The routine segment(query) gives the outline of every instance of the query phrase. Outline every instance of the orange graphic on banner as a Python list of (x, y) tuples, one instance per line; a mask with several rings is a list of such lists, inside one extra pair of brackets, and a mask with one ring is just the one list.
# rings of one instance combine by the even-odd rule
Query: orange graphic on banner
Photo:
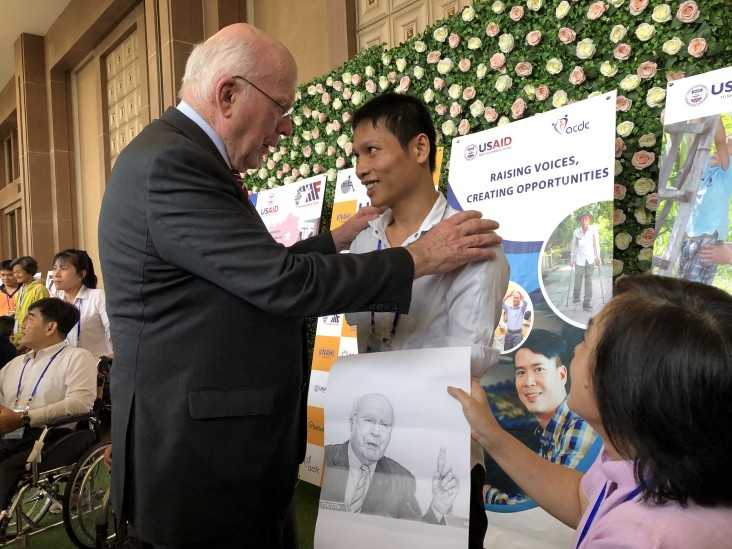
[(354, 200), (334, 203), (333, 207), (330, 230), (332, 230), (340, 226), (356, 213), (357, 207), (357, 201)]
[(340, 341), (339, 336), (330, 336), (316, 335), (313, 354), (312, 369), (316, 370), (329, 371), (332, 365), (338, 356)]
[(343, 315), (342, 324), (341, 322), (342, 329), (341, 333), (342, 337), (357, 337), (357, 333), (356, 326), (352, 326), (347, 323), (345, 319), (345, 315)]
[(444, 147), (442, 146), (436, 148), (436, 168), (433, 174), (433, 182), (436, 188), (438, 186), (441, 172), (441, 164), (442, 166)]
[(307, 406), (307, 442), (311, 444), (323, 447), (324, 445), (324, 408)]

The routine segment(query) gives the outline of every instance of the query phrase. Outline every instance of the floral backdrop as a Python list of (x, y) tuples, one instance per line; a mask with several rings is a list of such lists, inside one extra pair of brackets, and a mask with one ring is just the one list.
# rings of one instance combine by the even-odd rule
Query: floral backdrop
[[(445, 192), (448, 174), (451, 138), (504, 124), (611, 90), (618, 89), (615, 154), (614, 275), (642, 273), (651, 267), (654, 217), (658, 202), (656, 185), (663, 133), (661, 120), (667, 82), (732, 64), (732, 2), (728, 0), (669, 1), (633, 0), (545, 0), (501, 1), (475, 0), (471, 7), (426, 29), (422, 34), (388, 51), (381, 47), (367, 48), (339, 68), (300, 87), (293, 117), (293, 134), (271, 153), (259, 170), (251, 170), (244, 179), (249, 189), (256, 192), (322, 173), (334, 182), (338, 170), (356, 165), (352, 152), (351, 113), (364, 102), (387, 90), (421, 97), (430, 108), (438, 133), (438, 145), (446, 146), (439, 187)], [(321, 228), (329, 227), (334, 185), (328, 185)]]

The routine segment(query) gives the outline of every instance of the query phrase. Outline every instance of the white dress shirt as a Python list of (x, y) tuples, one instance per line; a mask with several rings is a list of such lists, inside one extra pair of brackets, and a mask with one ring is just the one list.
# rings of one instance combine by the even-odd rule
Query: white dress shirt
[[(74, 347), (81, 347), (89, 350), (94, 357), (109, 356), (112, 352), (109, 321), (106, 310), (106, 304), (104, 291), (100, 289), (90, 289), (82, 285), (73, 303), (80, 311), (80, 322), (75, 325), (67, 336), (66, 340), (68, 344)], [(57, 296), (65, 300), (63, 290)]]
[(583, 266), (587, 263), (594, 264), (595, 259), (599, 254), (598, 232), (595, 225), (589, 225), (587, 231), (583, 232), (582, 228), (578, 227), (573, 233), (573, 237), (575, 241), (575, 256), (574, 260), (577, 265)]
[[(52, 420), (68, 415), (87, 412), (92, 409), (96, 396), (96, 385), (97, 375), (96, 360), (87, 349), (70, 347), (63, 341), (41, 350), (16, 357), (0, 370), (0, 400), (7, 408), (16, 409), (28, 406), (31, 427), (43, 426)], [(36, 394), (29, 403), (29, 399), (37, 385)]]

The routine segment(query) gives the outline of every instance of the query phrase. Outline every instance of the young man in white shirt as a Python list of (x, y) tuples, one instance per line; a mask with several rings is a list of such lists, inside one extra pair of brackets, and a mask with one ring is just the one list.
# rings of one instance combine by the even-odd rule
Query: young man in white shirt
[[(457, 213), (435, 187), (432, 176), (436, 166), (436, 133), (429, 113), (421, 101), (406, 95), (389, 93), (379, 96), (357, 110), (353, 117), (353, 150), (357, 160), (356, 172), (373, 206), (388, 208), (383, 214), (369, 224), (352, 243), (350, 251), (356, 253), (409, 245), (441, 221)], [(409, 315), (400, 315), (389, 312), (365, 312), (346, 315), (347, 323), (356, 325), (359, 353), (421, 348), (467, 346), (471, 347), (471, 374), (478, 379), (497, 361), (498, 351), (492, 347), (493, 334), (501, 314), (501, 301), (507, 290), (509, 267), (502, 250), (497, 245), (495, 259), (472, 264), (448, 273), (424, 276), (414, 281)], [(470, 548), (482, 548), (487, 525), (482, 496), (484, 470), (482, 450), (475, 444), (472, 448), (470, 539)]]

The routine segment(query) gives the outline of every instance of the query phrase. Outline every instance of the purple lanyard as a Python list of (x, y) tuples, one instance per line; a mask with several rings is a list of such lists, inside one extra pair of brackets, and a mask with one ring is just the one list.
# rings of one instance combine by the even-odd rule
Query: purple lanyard
[[(595, 517), (604, 499), (607, 487), (607, 482), (603, 487), (603, 488), (596, 501), (579, 537), (578, 541), (576, 545), (576, 549), (581, 545), (588, 532)], [(637, 486), (633, 491), (628, 494), (621, 504), (630, 501), (639, 495), (642, 490), (640, 486)]]
[[(55, 353), (48, 362), (41, 375), (38, 379), (32, 392), (28, 399), (27, 403), (30, 404), (36, 394), (39, 385), (53, 361), (66, 347), (65, 345)], [(18, 402), (21, 390), (22, 382), (25, 370), (27, 365), (31, 358), (29, 355), (25, 360), (23, 366), (20, 377), (19, 378), (15, 402), (15, 408)]]

